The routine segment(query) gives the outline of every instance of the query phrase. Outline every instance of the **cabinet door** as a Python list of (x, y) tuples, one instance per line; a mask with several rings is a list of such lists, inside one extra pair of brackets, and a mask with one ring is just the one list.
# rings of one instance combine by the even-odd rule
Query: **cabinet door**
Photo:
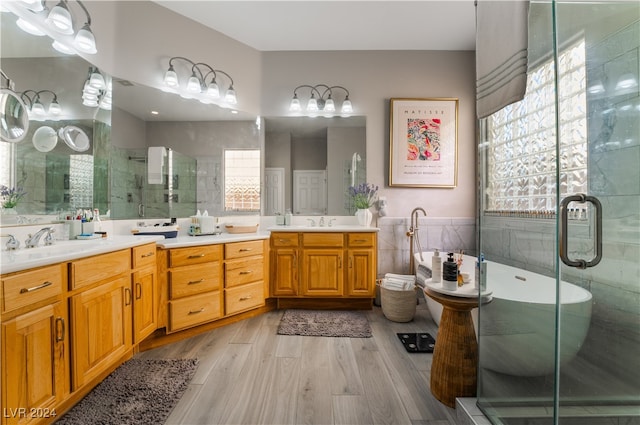
[(271, 269), (272, 273), (271, 284), (272, 296), (294, 296), (298, 294), (298, 248), (279, 248), (273, 250), (271, 255), (272, 263)]
[(343, 282), (344, 278), (343, 261), (344, 251), (341, 249), (303, 249), (302, 261), (301, 291), (303, 296), (334, 297), (339, 297), (343, 296)]
[(155, 266), (136, 271), (133, 275), (133, 292), (134, 296), (133, 315), (133, 329), (134, 343), (138, 343), (155, 331), (156, 327), (157, 297), (157, 276)]
[(348, 275), (346, 296), (362, 296), (371, 297), (375, 296), (375, 286), (376, 273), (375, 258), (373, 249), (352, 249), (348, 251)]
[(30, 412), (38, 412), (40, 420), (42, 415), (51, 415), (49, 420), (55, 419), (55, 406), (61, 402), (68, 393), (69, 377), (65, 329), (66, 323), (66, 310), (63, 303), (59, 302), (19, 316), (2, 324), (2, 387), (3, 423), (11, 424), (18, 423), (29, 423)]
[(80, 293), (71, 297), (71, 321), (73, 354), (73, 390), (77, 389), (111, 366), (131, 348), (132, 332), (132, 310), (131, 306), (133, 295), (131, 289), (130, 276), (127, 275), (105, 283), (97, 287)]

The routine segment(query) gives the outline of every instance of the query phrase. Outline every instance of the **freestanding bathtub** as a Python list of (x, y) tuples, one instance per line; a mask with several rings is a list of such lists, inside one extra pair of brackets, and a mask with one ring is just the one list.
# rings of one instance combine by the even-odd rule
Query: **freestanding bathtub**
[[(556, 281), (552, 278), (495, 262), (487, 262), (487, 290), (491, 291), (492, 301), (481, 306), (479, 330), (477, 308), (472, 311), (474, 326), (479, 337), (480, 367), (515, 376), (540, 376), (554, 373), (555, 359)], [(584, 342), (591, 321), (592, 296), (590, 292), (576, 285), (562, 281), (560, 289), (561, 308), (560, 331), (560, 363), (564, 364), (574, 358)], [(431, 270), (432, 252), (414, 253), (418, 283), (424, 284), (424, 268)], [(442, 309), (442, 305), (426, 296), (428, 309), (435, 323), (439, 325)], [(472, 286), (475, 269), (475, 257), (464, 255), (461, 271), (470, 273)]]

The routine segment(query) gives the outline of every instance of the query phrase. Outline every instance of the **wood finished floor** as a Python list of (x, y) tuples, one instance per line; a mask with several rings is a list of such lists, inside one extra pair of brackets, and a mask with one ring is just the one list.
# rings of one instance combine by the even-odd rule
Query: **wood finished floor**
[(432, 354), (407, 353), (396, 336), (396, 332), (428, 332), (437, 338), (437, 330), (422, 299), (413, 321), (408, 323), (397, 323), (387, 320), (378, 306), (365, 312), (372, 328), (373, 338), (338, 338), (277, 335), (277, 329), (283, 310), (275, 311), (139, 354), (139, 358), (199, 358), (199, 365), (193, 380), (165, 424), (275, 424), (393, 424), (456, 425), (456, 411), (443, 405), (432, 396), (428, 385)]

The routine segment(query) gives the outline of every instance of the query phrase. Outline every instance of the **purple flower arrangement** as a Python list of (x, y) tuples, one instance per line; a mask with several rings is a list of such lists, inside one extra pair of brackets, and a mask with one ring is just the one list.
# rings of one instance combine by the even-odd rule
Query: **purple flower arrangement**
[(358, 209), (367, 209), (371, 207), (376, 200), (378, 188), (379, 187), (369, 183), (363, 183), (356, 186), (350, 186), (348, 190), (349, 195), (353, 201), (354, 206)]
[(2, 208), (15, 208), (17, 205), (19, 200), (23, 198), (27, 193), (20, 187), (10, 188), (5, 185), (0, 185), (0, 196), (2, 199)]

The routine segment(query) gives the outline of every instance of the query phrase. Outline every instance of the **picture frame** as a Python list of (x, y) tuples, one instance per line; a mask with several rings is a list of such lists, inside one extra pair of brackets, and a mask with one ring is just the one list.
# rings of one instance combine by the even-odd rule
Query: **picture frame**
[(455, 188), (457, 184), (458, 126), (458, 98), (390, 98), (390, 109), (389, 185), (397, 187), (444, 188)]

